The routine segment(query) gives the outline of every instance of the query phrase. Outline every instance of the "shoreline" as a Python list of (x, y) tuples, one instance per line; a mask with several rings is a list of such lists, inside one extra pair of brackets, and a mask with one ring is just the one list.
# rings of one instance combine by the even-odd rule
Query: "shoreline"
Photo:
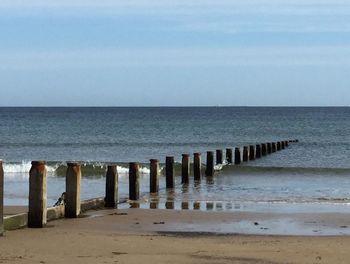
[[(8, 231), (0, 239), (0, 263), (129, 263), (141, 263), (146, 264), (159, 263), (234, 263), (274, 264), (279, 263), (348, 263), (350, 240), (350, 235), (326, 236), (314, 235), (310, 236), (257, 234), (217, 233), (213, 227), (232, 220), (236, 224), (242, 219), (246, 219), (255, 227), (253, 221), (274, 218), (269, 214), (256, 214), (240, 213), (236, 214), (219, 212), (183, 211), (154, 209), (105, 209), (86, 212), (78, 219), (60, 219), (48, 223), (46, 228), (36, 229), (25, 228), (20, 230)], [(332, 226), (342, 223), (350, 225), (349, 214), (341, 214), (319, 215), (317, 219), (314, 214), (296, 216), (301, 222), (313, 218), (318, 224)], [(183, 232), (178, 231), (191, 225), (193, 231)], [(208, 232), (198, 232), (200, 226), (206, 226)], [(256, 228), (263, 225), (262, 221)]]
[[(118, 226), (110, 226), (115, 230), (122, 232), (126, 230), (131, 233), (135, 231), (173, 233), (198, 233), (220, 235), (222, 234), (227, 235), (233, 234), (244, 235), (266, 235), (289, 236), (350, 236), (350, 213), (346, 212), (313, 212), (309, 213), (303, 212), (272, 212), (233, 211), (197, 210), (155, 209), (133, 208), (124, 208), (127, 203), (121, 204), (122, 209), (108, 209), (99, 204), (101, 199), (92, 199), (84, 202), (83, 208), (85, 208), (78, 218), (83, 222), (87, 219), (103, 219), (104, 224), (112, 224), (110, 217), (118, 217)], [(27, 211), (27, 206), (5, 206), (4, 211), (4, 216), (8, 217), (12, 217), (16, 215), (26, 215)], [(64, 208), (54, 207), (48, 211), (49, 226), (62, 219)], [(104, 227), (98, 225), (99, 221), (96, 224), (98, 229)], [(135, 223), (133, 218), (138, 219)], [(22, 228), (24, 226), (10, 229)]]

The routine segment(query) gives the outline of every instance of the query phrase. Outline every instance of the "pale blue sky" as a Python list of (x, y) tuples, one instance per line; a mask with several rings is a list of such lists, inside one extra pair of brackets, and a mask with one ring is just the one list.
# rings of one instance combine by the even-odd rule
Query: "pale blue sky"
[(0, 106), (138, 106), (227, 105), (231, 106), (260, 105), (286, 106), (311, 105), (334, 106), (350, 105), (350, 1), (340, 0), (200, 0), (174, 1), (162, 0), (115, 1), (109, 0), (0, 0)]

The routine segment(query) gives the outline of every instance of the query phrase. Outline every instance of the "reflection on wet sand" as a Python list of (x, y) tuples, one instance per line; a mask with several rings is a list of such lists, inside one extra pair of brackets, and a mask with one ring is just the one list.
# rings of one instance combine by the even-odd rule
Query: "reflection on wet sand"
[(130, 202), (130, 208), (140, 208), (140, 203), (135, 201), (131, 201), (133, 202)]

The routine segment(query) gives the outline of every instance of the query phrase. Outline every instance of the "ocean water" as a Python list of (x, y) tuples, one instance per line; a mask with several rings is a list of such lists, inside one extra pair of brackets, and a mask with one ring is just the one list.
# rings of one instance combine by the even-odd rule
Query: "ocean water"
[[(24, 205), (28, 203), (28, 175), (31, 160), (46, 160), (48, 164), (48, 204), (53, 204), (65, 189), (65, 161), (79, 161), (83, 164), (82, 199), (104, 196), (106, 163), (113, 162), (118, 163), (120, 197), (128, 197), (128, 162), (140, 162), (142, 167), (141, 186), (143, 206), (148, 207), (150, 202), (157, 202), (160, 209), (172, 203), (177, 207), (181, 207), (183, 203), (201, 204), (202, 208), (220, 210), (265, 210), (272, 207), (282, 211), (286, 206), (319, 211), (326, 210), (347, 211), (350, 198), (350, 108), (328, 108), (232, 107), (189, 107), (185, 108), (0, 108), (0, 159), (4, 160), (5, 182), (5, 205)], [(149, 184), (148, 163), (151, 158), (159, 159), (163, 168), (166, 155), (174, 156), (177, 162), (181, 162), (181, 154), (186, 153), (202, 152), (202, 162), (205, 163), (205, 152), (210, 150), (241, 147), (245, 145), (279, 141), (289, 139), (298, 139), (299, 143), (293, 143), (286, 149), (256, 160), (238, 166), (230, 165), (225, 166), (211, 179), (203, 178), (200, 184), (191, 182), (188, 186), (181, 185), (181, 174), (177, 172), (176, 187), (173, 193), (165, 190), (165, 179), (161, 176), (159, 197), (150, 197), (148, 193)]]

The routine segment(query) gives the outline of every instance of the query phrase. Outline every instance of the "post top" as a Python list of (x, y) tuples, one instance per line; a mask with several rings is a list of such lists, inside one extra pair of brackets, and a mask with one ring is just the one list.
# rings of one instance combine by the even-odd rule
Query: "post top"
[(34, 166), (46, 165), (46, 161), (40, 160), (42, 161), (33, 161), (30, 163)]
[(129, 162), (130, 167), (131, 166), (138, 165), (140, 164), (137, 162)]
[(159, 160), (157, 159), (150, 159), (150, 162), (159, 162)]
[(117, 165), (118, 164), (111, 163), (106, 165), (108, 166), (106, 167), (116, 167)]
[(166, 156), (166, 159), (174, 159), (174, 156)]
[(182, 154), (183, 157), (189, 157), (191, 155), (189, 154)]
[(200, 152), (196, 152), (196, 153), (193, 154), (197, 156), (201, 155), (201, 153)]
[(76, 166), (80, 166), (80, 163), (78, 162), (67, 162), (67, 166), (72, 167)]

